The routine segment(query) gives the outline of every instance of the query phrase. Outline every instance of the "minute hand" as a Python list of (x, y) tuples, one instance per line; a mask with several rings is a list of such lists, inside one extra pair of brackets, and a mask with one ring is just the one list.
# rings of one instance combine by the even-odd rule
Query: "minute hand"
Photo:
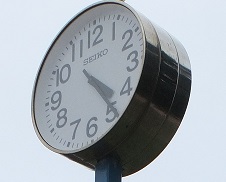
[[(96, 80), (98, 80), (96, 78), (90, 75), (89, 74), (84, 68), (83, 72), (84, 74), (88, 79), (88, 83), (93, 86), (98, 93), (106, 103), (111, 110), (111, 112), (112, 110), (117, 118), (119, 115), (117, 109), (114, 107), (113, 106), (109, 100), (108, 99), (106, 95), (110, 95), (112, 94), (107, 94), (103, 92), (105, 91), (102, 91), (100, 87), (95, 81)], [(110, 89), (113, 94), (113, 91), (109, 88), (109, 91)], [(102, 84), (104, 85), (103, 82)]]

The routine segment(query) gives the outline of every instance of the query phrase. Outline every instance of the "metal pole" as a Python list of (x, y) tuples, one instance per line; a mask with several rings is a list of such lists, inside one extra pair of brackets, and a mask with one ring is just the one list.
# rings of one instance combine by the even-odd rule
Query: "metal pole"
[(121, 166), (118, 162), (118, 161), (112, 158), (106, 158), (104, 159), (99, 161), (96, 166), (95, 171), (95, 182), (121, 182), (122, 174), (122, 170)]

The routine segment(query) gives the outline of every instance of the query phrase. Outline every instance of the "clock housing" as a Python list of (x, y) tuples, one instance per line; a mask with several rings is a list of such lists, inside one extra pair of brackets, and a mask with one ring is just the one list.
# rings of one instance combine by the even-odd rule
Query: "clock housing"
[(138, 171), (154, 160), (168, 144), (176, 132), (182, 120), (189, 100), (191, 85), (191, 70), (188, 56), (184, 48), (176, 39), (125, 3), (117, 1), (102, 1), (88, 7), (72, 19), (63, 29), (56, 38), (45, 55), (37, 76), (34, 88), (32, 103), (32, 114), (34, 127), (39, 138), (46, 147), (94, 170), (98, 161), (107, 157), (113, 157), (119, 160), (123, 170), (122, 175), (126, 176)]

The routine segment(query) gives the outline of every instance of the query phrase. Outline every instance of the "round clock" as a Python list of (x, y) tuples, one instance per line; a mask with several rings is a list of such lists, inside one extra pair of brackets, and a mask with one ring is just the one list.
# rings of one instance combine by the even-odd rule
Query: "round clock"
[(190, 93), (191, 83), (191, 74), (189, 60), (185, 50), (179, 42), (165, 31), (152, 23), (124, 2), (116, 1), (101, 1), (85, 9), (76, 16), (66, 25), (53, 42), (46, 54), (37, 75), (32, 100), (32, 112), (34, 128), (39, 138), (46, 147), (94, 170), (98, 161), (108, 156), (117, 158), (123, 168), (122, 175), (125, 176), (131, 174), (141, 169), (154, 160), (170, 141), (178, 128), (185, 112)]

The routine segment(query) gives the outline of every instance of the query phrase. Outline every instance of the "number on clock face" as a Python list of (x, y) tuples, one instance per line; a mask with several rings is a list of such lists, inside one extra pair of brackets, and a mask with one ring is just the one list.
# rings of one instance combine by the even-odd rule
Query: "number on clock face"
[[(88, 11), (81, 15), (87, 17), (81, 22), (79, 17), (72, 21), (67, 30), (63, 31), (48, 55), (45, 59), (45, 63), (41, 70), (38, 81), (35, 97), (35, 114), (37, 126), (39, 132), (43, 138), (49, 145), (58, 150), (65, 151), (80, 151), (95, 143), (108, 133), (120, 119), (131, 100), (138, 84), (142, 69), (143, 64), (144, 44), (142, 28), (136, 16), (129, 10), (123, 6), (117, 5), (112, 6), (107, 4), (102, 7), (97, 7)], [(99, 12), (96, 17), (93, 17), (92, 12)]]

